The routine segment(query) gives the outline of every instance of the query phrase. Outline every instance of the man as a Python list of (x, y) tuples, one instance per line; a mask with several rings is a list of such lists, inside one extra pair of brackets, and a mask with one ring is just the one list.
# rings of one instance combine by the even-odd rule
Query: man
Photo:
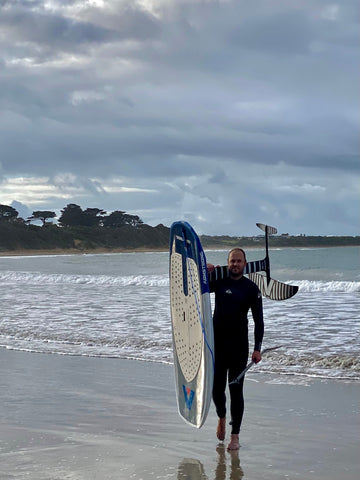
[[(234, 248), (229, 252), (228, 261), (228, 268), (229, 276), (225, 278), (215, 279), (215, 275), (211, 275), (215, 267), (211, 264), (207, 264), (210, 280), (210, 291), (215, 293), (215, 307), (213, 319), (214, 329), (215, 357), (215, 371), (214, 376), (213, 399), (218, 417), (217, 436), (222, 442), (225, 438), (226, 414), (226, 397), (225, 393), (227, 377), (229, 382), (233, 381), (245, 368), (248, 360), (249, 347), (248, 338), (248, 312), (251, 308), (254, 324), (254, 350), (252, 354), (252, 360), (257, 364), (261, 359), (260, 349), (264, 331), (262, 301), (258, 287), (243, 274), (246, 263), (246, 254), (241, 248)], [(243, 385), (244, 376), (238, 384), (229, 385), (230, 395), (231, 429), (231, 438), (227, 450), (238, 450), (240, 446), (239, 441), (239, 435), (244, 409)]]

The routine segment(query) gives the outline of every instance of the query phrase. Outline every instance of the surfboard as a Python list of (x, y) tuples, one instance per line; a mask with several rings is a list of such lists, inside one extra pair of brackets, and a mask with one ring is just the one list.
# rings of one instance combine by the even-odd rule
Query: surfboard
[(198, 237), (191, 225), (186, 222), (173, 222), (170, 231), (170, 253), (169, 266), (171, 317), (176, 395), (179, 414), (186, 422), (195, 427), (200, 428), (205, 422), (211, 402), (214, 370), (213, 341), (213, 329), (209, 285), (205, 254)]

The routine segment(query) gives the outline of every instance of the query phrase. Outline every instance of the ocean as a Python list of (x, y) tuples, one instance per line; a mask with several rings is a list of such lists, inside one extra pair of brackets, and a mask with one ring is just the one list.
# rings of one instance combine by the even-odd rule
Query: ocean
[[(169, 298), (168, 252), (146, 252), (141, 253), (86, 254), (80, 255), (0, 256), (0, 296), (1, 306), (0, 329), (0, 347), (31, 352), (133, 359), (150, 362), (173, 363)], [(250, 371), (253, 377), (260, 373), (274, 375), (286, 382), (311, 377), (330, 378), (354, 382), (360, 381), (359, 329), (360, 323), (360, 247), (339, 247), (335, 248), (296, 248), (270, 249), (271, 276), (278, 280), (300, 286), (294, 298), (278, 302), (264, 299), (264, 312), (265, 330), (263, 348), (281, 345), (279, 349), (264, 355), (263, 360)], [(205, 251), (208, 262), (222, 265), (226, 264), (227, 251), (223, 250)], [(248, 260), (263, 259), (264, 249), (252, 249), (247, 251)], [(249, 312), (249, 338), (252, 349), (252, 318)]]

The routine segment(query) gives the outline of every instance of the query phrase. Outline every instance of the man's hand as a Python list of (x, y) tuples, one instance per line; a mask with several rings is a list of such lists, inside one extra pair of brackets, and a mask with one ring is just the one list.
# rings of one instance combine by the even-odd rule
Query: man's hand
[(252, 361), (256, 363), (256, 364), (261, 361), (261, 352), (255, 350), (252, 355)]
[(207, 269), (209, 273), (213, 272), (215, 268), (215, 266), (213, 264), (209, 263), (207, 263)]

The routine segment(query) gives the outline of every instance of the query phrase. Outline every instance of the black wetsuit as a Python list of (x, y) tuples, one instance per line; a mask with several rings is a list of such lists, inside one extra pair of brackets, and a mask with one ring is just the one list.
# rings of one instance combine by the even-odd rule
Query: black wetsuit
[[(264, 331), (262, 301), (261, 293), (256, 285), (246, 277), (242, 277), (238, 280), (234, 280), (229, 277), (215, 279), (215, 275), (210, 274), (210, 291), (215, 293), (215, 309), (213, 318), (215, 346), (215, 369), (213, 393), (213, 398), (219, 419), (225, 417), (226, 411), (226, 398), (225, 393), (227, 377), (229, 382), (235, 379), (247, 365), (249, 349), (248, 338), (248, 320), (247, 315), (250, 308), (254, 321), (254, 350), (260, 351)], [(243, 386), (244, 376), (239, 384), (230, 386), (232, 434), (239, 434), (244, 409)]]

